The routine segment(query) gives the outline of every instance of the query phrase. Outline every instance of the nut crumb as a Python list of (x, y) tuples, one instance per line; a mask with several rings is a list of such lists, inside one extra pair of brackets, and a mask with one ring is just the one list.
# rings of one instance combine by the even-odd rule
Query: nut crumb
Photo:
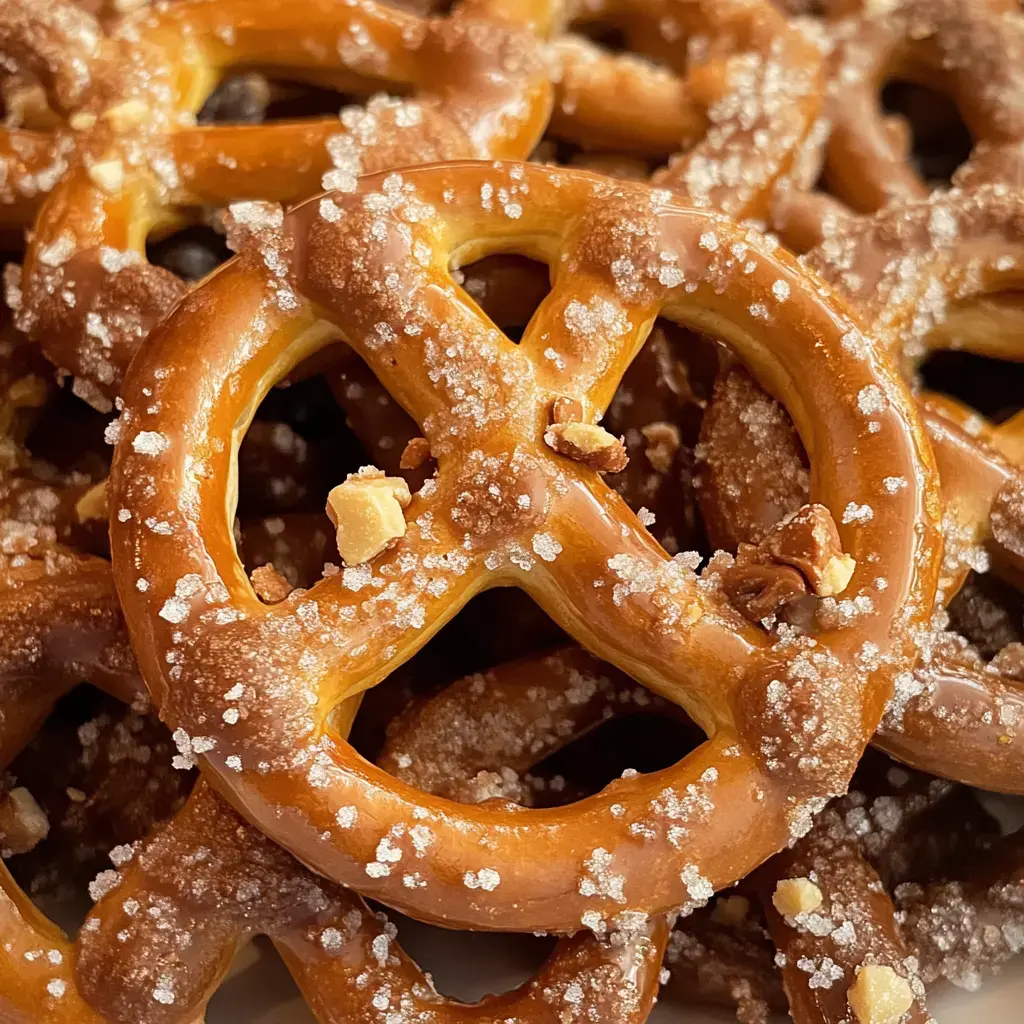
[(645, 455), (653, 469), (658, 473), (667, 474), (671, 472), (674, 459), (681, 445), (680, 430), (673, 424), (662, 421), (654, 421), (640, 428), (647, 443)]
[(336, 528), (338, 549), (345, 564), (349, 566), (363, 564), (382, 552), (395, 540), (405, 535), (406, 525), (403, 510), (411, 503), (411, 495), (406, 481), (399, 477), (388, 477), (376, 467), (363, 467), (358, 473), (349, 475), (344, 483), (332, 489), (327, 498), (327, 513)]
[(408, 441), (401, 455), (399, 465), (402, 470), (417, 470), (432, 458), (429, 440), (423, 437), (414, 437)]
[(599, 472), (617, 473), (623, 470), (628, 463), (628, 456), (623, 440), (616, 437), (600, 426), (577, 422), (551, 424), (545, 434), (545, 442), (556, 452), (581, 463)]
[(848, 991), (848, 1001), (860, 1024), (895, 1024), (913, 1005), (913, 996), (909, 983), (888, 966), (867, 964), (860, 968), (855, 982)]
[(808, 913), (819, 908), (823, 901), (823, 895), (819, 887), (806, 877), (780, 880), (777, 884), (772, 899), (775, 909), (785, 917), (793, 918), (802, 913)]
[(250, 581), (257, 596), (266, 603), (277, 603), (288, 597), (294, 589), (286, 578), (278, 572), (271, 562), (254, 569), (250, 575)]

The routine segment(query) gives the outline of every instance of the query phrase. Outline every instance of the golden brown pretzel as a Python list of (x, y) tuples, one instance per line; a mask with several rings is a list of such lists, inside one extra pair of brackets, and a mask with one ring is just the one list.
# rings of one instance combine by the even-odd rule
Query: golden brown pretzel
[[(980, 353), (1020, 359), (1020, 310), (1012, 289), (1019, 288), (1024, 222), (1019, 194), (991, 186), (898, 207), (863, 220), (810, 254), (807, 262), (858, 301), (865, 314), (912, 369), (931, 347), (963, 346)], [(914, 675), (903, 678), (877, 741), (896, 757), (937, 774), (948, 774), (992, 789), (1021, 791), (1019, 716), (1024, 709), (1016, 680), (983, 663), (955, 637), (941, 636)], [(737, 369), (720, 379), (704, 425), (700, 496), (712, 542), (729, 546), (758, 539), (781, 515), (795, 511), (807, 497), (800, 444), (783, 410)], [(950, 401), (930, 398), (921, 406), (943, 483), (946, 549), (941, 591), (943, 602), (953, 597), (970, 569), (988, 566), (987, 545), (999, 562), (1016, 572), (1023, 550), (1020, 540), (1019, 473), (998, 449), (1018, 453), (1019, 421), (996, 430)], [(865, 392), (864, 401), (870, 412), (884, 397)]]
[[(553, 6), (545, 1), (514, 6), (483, 0), (467, 0), (450, 17), (426, 18), (381, 4), (353, 6), (322, 0), (299, 9), (283, 0), (267, 0), (256, 12), (246, 0), (189, 0), (127, 15), (107, 38), (89, 16), (63, 0), (10, 0), (0, 21), (0, 51), (11, 65), (41, 80), (53, 106), (75, 125), (74, 152), (61, 158), (69, 165), (39, 211), (25, 261), (18, 321), (57, 366), (76, 374), (82, 394), (107, 408), (141, 339), (182, 294), (185, 286), (174, 276), (145, 262), (145, 239), (187, 222), (188, 209), (250, 197), (291, 203), (316, 191), (326, 171), (332, 184), (350, 188), (356, 174), (409, 162), (458, 157), (525, 157), (538, 139), (549, 113), (551, 90), (534, 32), (549, 29)], [(385, 88), (418, 93), (413, 100), (372, 99), (366, 108), (347, 108), (340, 124), (334, 119), (265, 125), (189, 126), (190, 121), (223, 73), (238, 67), (265, 67), (299, 79), (369, 95)], [(15, 169), (15, 191), (27, 189)]]
[[(928, 188), (906, 160), (884, 119), (878, 96), (886, 79), (895, 78), (950, 91), (980, 153), (992, 168), (1001, 161), (1019, 162), (1024, 130), (1020, 68), (1024, 59), (1024, 16), (1015, 0), (903, 0), (875, 13), (864, 3), (865, 10), (836, 26), (837, 43), (834, 78), (835, 99), (828, 111), (833, 124), (826, 152), (825, 174), (831, 190), (856, 210), (870, 212), (890, 203), (926, 196)], [(988, 180), (1003, 180), (1001, 172)]]
[[(512, 1018), (538, 1024), (563, 1024), (567, 1020), (613, 1020), (621, 1024), (642, 1024), (655, 998), (668, 923), (632, 921), (628, 930), (600, 937), (587, 934), (562, 940), (538, 976), (516, 990), (469, 1007), (437, 996), (429, 979), (394, 945), (395, 927), (369, 910), (358, 896), (313, 875), (233, 813), (205, 782), (200, 781), (182, 812), (144, 843), (116, 851), (117, 870), (102, 873), (91, 890), (99, 901), (74, 945), (47, 937), (47, 926), (0, 867), (0, 911), (4, 916), (5, 947), (0, 953), (0, 1011), (29, 1014), (33, 1006), (44, 1005), (55, 1022), (115, 1021), (148, 1024), (194, 1020), (218, 986), (239, 945), (260, 932), (272, 937), (318, 1020), (328, 1024), (376, 1024), (386, 1013), (422, 1014), (454, 1024), (503, 1024)], [(429, 720), (405, 725), (404, 736), (416, 745)], [(45, 940), (45, 955), (21, 957)], [(416, 781), (429, 789), (433, 776), (426, 775)], [(533, 751), (537, 760), (550, 746)], [(568, 733), (553, 745), (569, 742)]]
[[(853, 211), (870, 213), (892, 204), (925, 197), (931, 188), (911, 162), (909, 128), (899, 117), (884, 113), (881, 102), (882, 86), (894, 79), (947, 92), (954, 101), (975, 145), (969, 158), (953, 178), (966, 188), (995, 183), (1018, 186), (1024, 179), (1024, 88), (1018, 71), (1024, 59), (1024, 14), (1016, 0), (900, 0), (882, 5), (852, 0), (831, 5), (827, 30), (834, 41), (829, 77), (828, 126), (808, 152), (801, 176), (783, 183), (774, 200), (771, 221), (788, 245), (805, 252), (829, 237), (843, 234), (855, 219)], [(830, 194), (810, 192), (821, 171)]]
[[(802, 830), (825, 794), (842, 789), (887, 694), (891, 670), (912, 655), (905, 629), (931, 604), (936, 568), (929, 464), (906, 396), (882, 358), (853, 356), (841, 343), (858, 325), (784, 254), (717, 216), (673, 206), (667, 193), (560, 170), (511, 163), (443, 165), (362, 179), (355, 194), (332, 193), (296, 208), (247, 255), (222, 269), (182, 304), (138, 362), (128, 391), (112, 485), (112, 533), (122, 598), (145, 673), (167, 720), (203, 742), (203, 760), (224, 793), (315, 868), (424, 918), (477, 927), (575, 930), (581, 922), (699, 902)], [(814, 654), (847, 669), (796, 679), (806, 648), (800, 639), (774, 650), (688, 569), (687, 559), (669, 560), (595, 472), (549, 448), (549, 408), (556, 397), (576, 398), (589, 422), (600, 414), (659, 310), (670, 319), (710, 329), (733, 344), (773, 388), (788, 394), (815, 456), (821, 500), (838, 509), (870, 503), (873, 521), (843, 528), (846, 549), (869, 569), (854, 575), (849, 594), (865, 597), (857, 629), (818, 634)], [(714, 738), (679, 766), (657, 776), (624, 779), (572, 809), (533, 811), (432, 802), (363, 763), (326, 724), (331, 706), (374, 684), (416, 650), (476, 592), (500, 584), (521, 586), (586, 646), (686, 709)], [(297, 599), (266, 608), (257, 603), (237, 562), (225, 513), (238, 435), (272, 382), (340, 333), (422, 427), (439, 472), (409, 505), (407, 537), (371, 564), (350, 566)], [(512, 248), (556, 267), (556, 285), (518, 346), (505, 341), (447, 276), (448, 263)], [(874, 433), (849, 395), (882, 384), (891, 400)], [(687, 787), (732, 810), (728, 824), (705, 804), (663, 805), (657, 794)], [(856, 653), (867, 640), (892, 653), (893, 662), (878, 672), (857, 669)], [(838, 474), (830, 445), (837, 434), (856, 438), (860, 459)], [(637, 839), (640, 829), (662, 837), (672, 821), (692, 826), (681, 845)], [(406, 833), (420, 819), (436, 837), (420, 859)], [(388, 835), (406, 864), (376, 856)], [(191, 343), (203, 338), (204, 375), (196, 376)], [(791, 730), (786, 722), (814, 715), (820, 729)], [(891, 474), (908, 484), (890, 495), (880, 483)], [(352, 828), (339, 827), (338, 812), (356, 806)], [(243, 331), (249, 340), (243, 369), (235, 339)], [(213, 402), (197, 415), (197, 387)], [(515, 900), (525, 883), (533, 894), (528, 906)], [(826, 351), (832, 371), (812, 369)], [(479, 207), (453, 200), (480, 194)], [(223, 679), (239, 680), (226, 700)], [(301, 799), (301, 820), (286, 808)]]
[(822, 108), (825, 61), (819, 44), (801, 28), (791, 23), (766, 0), (661, 0), (642, 2), (579, 3), (569, 22), (611, 24), (623, 28), (640, 53), (663, 60), (670, 68), (658, 67), (632, 55), (612, 55), (579, 37), (566, 36), (554, 43), (562, 73), (550, 131), (587, 147), (665, 157), (683, 150), (655, 180), (701, 207), (721, 210), (733, 217), (766, 217), (772, 190), (792, 173)]
[(912, 937), (902, 935), (889, 891), (903, 878), (930, 879), (975, 860), (990, 840), (993, 822), (967, 789), (922, 774), (908, 772), (876, 756), (867, 758), (850, 793), (826, 808), (807, 837), (763, 867), (752, 879), (780, 954), (777, 958), (793, 1019), (799, 1024), (843, 1024), (848, 1021), (895, 1020), (924, 1024), (930, 1023)]

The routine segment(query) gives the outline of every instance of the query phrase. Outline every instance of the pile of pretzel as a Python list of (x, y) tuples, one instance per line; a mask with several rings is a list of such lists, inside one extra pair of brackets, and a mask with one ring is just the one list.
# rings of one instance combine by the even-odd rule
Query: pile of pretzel
[[(974, 990), (1024, 947), (1024, 673), (1024, 359), (1024, 7), (1015, 0), (454, 0), (27, 0), (0, 0), (0, 241), (5, 263), (0, 352), (0, 1023), (220, 1024), (226, 1005), (205, 1014), (243, 945), (267, 936), (320, 1024), (635, 1024), (725, 1006), (746, 1024), (927, 1024), (946, 984)], [(547, 960), (518, 988), (469, 1005), (445, 993), (399, 948), (393, 912), (448, 929), (554, 935)], [(92, 908), (65, 934), (47, 912), (88, 892)]]

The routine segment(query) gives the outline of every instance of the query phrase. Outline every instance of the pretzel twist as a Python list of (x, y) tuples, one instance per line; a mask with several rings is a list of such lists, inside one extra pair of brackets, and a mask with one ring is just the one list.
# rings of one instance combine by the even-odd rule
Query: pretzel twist
[[(74, 110), (74, 154), (58, 145), (67, 169), (42, 205), (25, 260), (18, 325), (40, 342), (51, 361), (80, 377), (80, 391), (105, 410), (118, 392), (125, 368), (149, 330), (183, 294), (184, 286), (172, 274), (145, 262), (145, 239), (187, 222), (190, 208), (249, 198), (291, 202), (316, 191), (325, 172), (333, 172), (335, 184), (350, 187), (357, 173), (440, 158), (525, 156), (537, 141), (548, 115), (552, 94), (535, 34), (551, 27), (550, 3), (504, 6), (487, 0), (469, 0), (449, 17), (427, 18), (370, 2), (352, 6), (321, 0), (301, 10), (281, 0), (262, 5), (256, 19), (245, 0), (187, 1), (129, 15), (107, 36), (82, 12), (63, 0), (11, 0), (0, 50), (14, 66), (41, 79), (56, 110)], [(413, 100), (372, 99), (366, 109), (350, 108), (337, 120), (223, 127), (193, 125), (193, 118), (222, 75), (237, 67), (256, 67), (368, 95), (384, 88), (417, 93)], [(38, 162), (53, 163), (58, 157), (30, 154), (10, 178), (15, 197), (33, 189), (26, 176)]]
[[(842, 787), (891, 680), (890, 666), (876, 673), (835, 669), (826, 688), (792, 674), (804, 644), (772, 649), (678, 561), (671, 564), (594, 472), (553, 453), (544, 440), (549, 405), (559, 394), (579, 401), (588, 419), (599, 414), (658, 311), (690, 325), (713, 325), (781, 391), (799, 378), (804, 394), (793, 401), (825, 467), (832, 438), (809, 409), (827, 408), (857, 440), (865, 471), (842, 477), (821, 469), (822, 500), (836, 507), (869, 499), (875, 508), (873, 525), (844, 531), (847, 548), (890, 582), (854, 630), (818, 635), (816, 648), (832, 665), (850, 665), (868, 637), (900, 662), (910, 654), (902, 631), (930, 605), (936, 565), (926, 456), (899, 385), (883, 363), (846, 354), (839, 339), (857, 326), (784, 256), (712, 215), (676, 208), (643, 186), (614, 186), (582, 174), (516, 165), (493, 167), (467, 163), (366, 178), (354, 194), (331, 193), (269, 223), (254, 252), (217, 274), (169, 320), (132, 380), (112, 479), (113, 543), (127, 616), (150, 683), (167, 719), (205, 742), (204, 760), (224, 793), (316, 869), (424, 918), (488, 928), (575, 930), (581, 920), (675, 907), (738, 876), (800, 829), (814, 802)], [(625, 779), (569, 810), (516, 811), (514, 840), (507, 809), (434, 803), (370, 770), (330, 729), (326, 716), (337, 701), (371, 686), (417, 649), (475, 593), (500, 583), (521, 586), (586, 646), (685, 708), (714, 739), (661, 777)], [(329, 342), (339, 332), (421, 426), (440, 472), (413, 500), (406, 538), (372, 565), (356, 566), (269, 610), (256, 603), (236, 559), (224, 512), (238, 434), (261, 396), (283, 372)], [(544, 303), (519, 346), (509, 344), (454, 287), (445, 270), (452, 255), (467, 261), (512, 246), (571, 270)], [(781, 283), (828, 358), (844, 365), (844, 388), (882, 381), (893, 400), (881, 433), (871, 433), (832, 373), (807, 374), (806, 354), (771, 298)], [(669, 823), (657, 793), (689, 786), (747, 814), (749, 842), (723, 850), (721, 816), (697, 807), (681, 812), (693, 827), (682, 846), (638, 840), (632, 826), (662, 836)], [(437, 838), (414, 869), (426, 885), (404, 883), (410, 872), (375, 857), (381, 837), (418, 816)], [(623, 876), (623, 891), (586, 878), (596, 850), (610, 847), (609, 877)], [(223, 721), (222, 681), (231, 676), (243, 685), (236, 724)], [(183, 339), (203, 335), (205, 374), (199, 379)], [(531, 902), (523, 907), (514, 896), (526, 882), (523, 849), (547, 870), (528, 869)], [(217, 397), (214, 416), (195, 419), (197, 387)], [(784, 723), (814, 713), (826, 732), (791, 731)], [(778, 678), (790, 693), (781, 708), (766, 701), (765, 687)], [(501, 880), (493, 892), (464, 882), (483, 868)], [(892, 472), (907, 476), (907, 489), (887, 495), (878, 481)], [(305, 821), (276, 812), (302, 793)], [(354, 827), (338, 830), (338, 809), (362, 808)], [(478, 210), (447, 201), (466, 192), (483, 197)], [(233, 337), (244, 330), (250, 340), (242, 367)], [(650, 651), (638, 659), (634, 636), (650, 636)], [(766, 732), (774, 745), (766, 763), (760, 753)], [(852, 594), (874, 584), (855, 575)]]

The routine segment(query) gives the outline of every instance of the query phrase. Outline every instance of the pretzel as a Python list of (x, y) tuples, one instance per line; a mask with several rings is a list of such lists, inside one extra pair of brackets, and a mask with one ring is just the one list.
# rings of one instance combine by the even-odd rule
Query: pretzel
[(865, 1023), (890, 1019), (923, 1024), (930, 1022), (917, 963), (896, 922), (892, 901), (873, 863), (882, 863), (901, 836), (914, 831), (915, 818), (938, 809), (947, 822), (962, 789), (893, 767), (884, 782), (867, 793), (857, 788), (822, 813), (810, 834), (759, 871), (755, 883), (776, 945), (791, 1014), (798, 1024), (838, 1024), (852, 1020)]
[[(1018, 186), (1024, 179), (1024, 96), (1017, 71), (1024, 59), (1024, 16), (1014, 0), (899, 0), (879, 6), (864, 2), (838, 3), (830, 10), (829, 33), (834, 40), (826, 115), (831, 127), (821, 141), (821, 160), (809, 150), (802, 180), (784, 181), (775, 198), (771, 222), (789, 244), (804, 252), (834, 235), (842, 235), (856, 219), (852, 213), (871, 213), (888, 205), (926, 197), (931, 189), (910, 160), (910, 139), (906, 124), (883, 111), (880, 99), (882, 85), (893, 79), (915, 83), (949, 93), (975, 143), (969, 158), (953, 178), (963, 188), (996, 183)], [(830, 195), (809, 193), (821, 170)]]
[[(52, 105), (78, 127), (67, 166), (36, 217), (17, 303), (19, 327), (40, 342), (51, 361), (76, 375), (80, 392), (102, 409), (109, 409), (130, 358), (151, 327), (181, 296), (185, 288), (176, 277), (145, 262), (144, 239), (185, 222), (188, 207), (219, 205), (245, 197), (290, 202), (314, 192), (327, 171), (333, 184), (350, 187), (356, 173), (444, 157), (525, 156), (535, 143), (547, 118), (551, 92), (532, 30), (545, 31), (552, 13), (545, 2), (514, 9), (471, 0), (447, 18), (426, 18), (383, 5), (345, 6), (322, 0), (299, 9), (283, 0), (266, 0), (255, 20), (245, 0), (187, 1), (128, 15), (107, 38), (87, 14), (60, 0), (12, 0), (4, 11), (0, 49), (11, 65), (40, 79)], [(373, 98), (367, 107), (346, 109), (340, 125), (334, 119), (255, 126), (187, 126), (221, 75), (234, 67), (255, 65), (285, 71), (291, 77), (367, 93), (386, 86), (419, 91), (418, 102)], [(28, 187), (15, 167), (11, 187), (18, 193)], [(323, 45), (329, 35), (337, 37), (338, 47)]]
[[(392, 943), (396, 932), (383, 915), (374, 915), (358, 896), (312, 875), (232, 812), (204, 781), (199, 783), (183, 809), (161, 830), (141, 844), (116, 851), (117, 870), (102, 873), (91, 888), (99, 900), (73, 947), (45, 936), (4, 869), (0, 868), (7, 941), (0, 955), (0, 977), (6, 978), (0, 1009), (16, 1012), (43, 1002), (54, 1021), (112, 1020), (147, 1024), (194, 1019), (218, 985), (240, 943), (260, 932), (271, 936), (319, 1021), (374, 1024), (383, 1012), (426, 1014), (439, 1021), (502, 1024), (511, 1019), (552, 1024), (599, 1019), (642, 1024), (655, 997), (668, 928), (666, 922), (638, 922), (604, 937), (585, 935), (563, 939), (536, 978), (512, 992), (467, 1007), (438, 997), (429, 979)], [(430, 717), (422, 724), (405, 724), (405, 737), (416, 745), (430, 728)], [(533, 752), (534, 759), (571, 738), (568, 734)], [(21, 959), (44, 939), (49, 950)], [(432, 777), (425, 775), (417, 781), (429, 788)]]
[[(882, 212), (809, 254), (807, 263), (854, 297), (865, 315), (911, 370), (930, 348), (955, 345), (992, 355), (1020, 358), (1015, 327), (1020, 313), (1007, 298), (1019, 284), (1018, 255), (1023, 224), (1018, 194), (993, 186), (966, 193), (957, 192)], [(1020, 792), (1024, 779), (1018, 766), (1020, 696), (1018, 682), (996, 662), (987, 667), (959, 638), (939, 632), (916, 672), (903, 678), (876, 741), (892, 755), (919, 768), (992, 789)], [(703, 428), (698, 492), (712, 542), (730, 547), (741, 541), (757, 542), (778, 518), (799, 508), (806, 499), (805, 471), (798, 440), (782, 409), (736, 369), (720, 380)], [(996, 428), (949, 400), (923, 395), (919, 405), (936, 457), (943, 488), (945, 555), (940, 585), (940, 605), (952, 599), (971, 569), (985, 569), (991, 558), (1001, 571), (1017, 574), (1022, 550), (1018, 537), (1020, 476), (1001, 451), (1018, 452), (1019, 422)], [(886, 399), (882, 394), (863, 393), (867, 414)], [(994, 315), (1007, 330), (991, 330)], [(743, 408), (750, 427), (736, 417)]]
[[(256, 251), (213, 276), (166, 324), (128, 389), (112, 483), (112, 538), (124, 607), (147, 678), (169, 722), (214, 744), (203, 760), (226, 796), (244, 803), (259, 825), (322, 872), (424, 918), (477, 927), (564, 930), (631, 909), (651, 913), (702, 898), (799, 832), (816, 800), (842, 786), (856, 759), (847, 746), (872, 720), (875, 686), (884, 700), (889, 671), (861, 675), (839, 702), (811, 682), (793, 683), (794, 713), (827, 708), (828, 735), (781, 726), (789, 715), (764, 703), (766, 682), (787, 675), (803, 644), (768, 655), (763, 633), (745, 625), (678, 561), (671, 564), (594, 472), (552, 453), (544, 439), (550, 402), (560, 394), (578, 399), (588, 420), (600, 413), (657, 311), (687, 323), (706, 323), (706, 308), (723, 318), (721, 331), (777, 383), (781, 364), (755, 355), (770, 349), (780, 361), (796, 357), (832, 416), (843, 416), (873, 470), (855, 479), (824, 478), (822, 499), (840, 509), (855, 500), (876, 503), (874, 526), (843, 531), (853, 557), (879, 556), (870, 572), (891, 582), (855, 631), (819, 635), (820, 651), (857, 651), (868, 635), (887, 649), (893, 602), (925, 612), (935, 580), (934, 528), (917, 497), (929, 484), (927, 456), (898, 386), (881, 437), (843, 406), (834, 373), (809, 375), (805, 347), (791, 348), (794, 331), (759, 308), (783, 290), (802, 313), (797, 338), (813, 327), (853, 383), (891, 379), (846, 353), (838, 338), (857, 327), (843, 309), (826, 301), (789, 259), (714, 215), (672, 207), (662, 193), (529, 165), (456, 164), (364, 179), (352, 195), (335, 192), (297, 208), (256, 243), (275, 263), (293, 253), (284, 278), (269, 275)], [(658, 779), (623, 779), (576, 809), (516, 812), (515, 841), (504, 830), (509, 811), (431, 802), (366, 767), (323, 722), (336, 700), (367, 688), (408, 657), (473, 594), (501, 582), (524, 587), (560, 624), (598, 654), (684, 707), (715, 738)], [(291, 603), (257, 605), (236, 563), (225, 513), (234, 443), (213, 446), (213, 431), (239, 423), (277, 377), (332, 339), (328, 316), (419, 424), (438, 461), (438, 474), (407, 510), (407, 536), (372, 565), (350, 566)], [(443, 275), (451, 252), (468, 260), (529, 239), (529, 251), (557, 267), (569, 262), (587, 303), (561, 278), (518, 347), (505, 343)], [(633, 824), (661, 834), (668, 821), (656, 794), (689, 785), (758, 819), (741, 848), (722, 842), (723, 816), (695, 809), (681, 813), (702, 823), (679, 848), (630, 838)], [(427, 884), (411, 887), (373, 852), (390, 829), (414, 824), (416, 809), (437, 839), (414, 868)], [(234, 329), (249, 331), (260, 308), (243, 386), (230, 395), (217, 382), (235, 356)], [(300, 653), (301, 622), (314, 611), (335, 642)], [(185, 337), (203, 336), (207, 373), (181, 372)], [(883, 522), (890, 538), (922, 535), (925, 547), (876, 550), (870, 539)], [(610, 844), (616, 849), (601, 878), (624, 876), (624, 889), (591, 878), (586, 864)], [(190, 418), (197, 387), (219, 398), (205, 429)], [(509, 906), (527, 875), (522, 853), (548, 870), (529, 869), (530, 904)], [(912, 482), (896, 495), (880, 493), (879, 479), (899, 471)], [(275, 813), (300, 792), (306, 809), (302, 823)], [(220, 680), (238, 675), (241, 701), (224, 705)], [(186, 458), (203, 452), (203, 477), (178, 476)], [(352, 829), (339, 829), (336, 815), (344, 805), (363, 809)], [(460, 212), (445, 197), (482, 195), (481, 207)], [(172, 495), (187, 478), (189, 530)], [(464, 883), (485, 868), (501, 881), (492, 889)], [(266, 295), (285, 286), (296, 305), (284, 310)], [(766, 731), (779, 740), (766, 764), (759, 752)], [(440, 323), (464, 339), (438, 348)], [(633, 639), (640, 631), (653, 643), (641, 661)], [(264, 687), (272, 676), (283, 701), (269, 701)], [(713, 670), (699, 651), (708, 643), (718, 652)], [(375, 283), (393, 271), (395, 287), (377, 293)], [(561, 559), (570, 536), (589, 542)], [(825, 461), (831, 433), (814, 433)], [(729, 670), (736, 704), (720, 690)], [(853, 578), (851, 595), (869, 585), (862, 574)], [(417, 261), (405, 262), (405, 246), (416, 244)], [(317, 712), (301, 693), (317, 693)], [(740, 293), (724, 298), (727, 279)]]
[(1020, 890), (1024, 869), (1024, 834), (1019, 831), (1004, 838), (968, 874), (957, 870), (953, 879), (925, 884), (908, 883), (896, 888), (897, 919), (904, 934), (914, 947), (920, 963), (922, 978), (929, 983), (945, 978), (964, 988), (977, 989), (984, 973), (997, 973), (1005, 961), (1020, 951), (1017, 935), (1022, 921)]
[(639, 53), (665, 61), (670, 68), (659, 68), (632, 55), (610, 55), (582, 38), (569, 36), (554, 43), (561, 75), (550, 132), (585, 146), (662, 157), (683, 150), (655, 180), (700, 207), (718, 209), (735, 218), (767, 216), (772, 190), (791, 174), (821, 110), (825, 79), (824, 57), (818, 41), (763, 0), (661, 0), (657, 3), (580, 3), (570, 24), (602, 23), (624, 28)]

